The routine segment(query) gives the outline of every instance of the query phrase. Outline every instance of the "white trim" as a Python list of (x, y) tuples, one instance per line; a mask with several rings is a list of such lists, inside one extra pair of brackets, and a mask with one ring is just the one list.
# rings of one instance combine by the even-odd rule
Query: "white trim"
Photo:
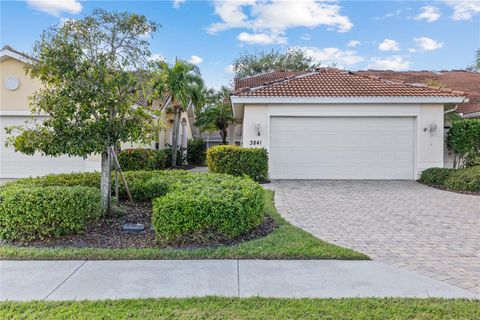
[(472, 112), (474, 113), (463, 114), (462, 117), (465, 118), (473, 118), (480, 117), (480, 112)]
[(408, 96), (404, 97), (390, 96), (366, 96), (344, 97), (265, 97), (257, 96), (253, 97), (241, 96), (230, 96), (231, 100), (233, 104), (242, 104), (247, 103), (252, 104), (275, 103), (281, 104), (296, 103), (318, 104), (327, 103), (341, 104), (350, 103), (355, 104), (378, 103), (457, 103), (468, 102), (463, 96), (450, 97), (438, 96)]
[(49, 116), (46, 114), (32, 114), (31, 111), (21, 110), (0, 110), (0, 116), (29, 116), (40, 117), (44, 117)]
[(0, 61), (2, 61), (6, 59), (7, 58), (12, 58), (20, 61), (26, 63), (33, 63), (33, 60), (26, 57), (22, 55), (7, 49), (4, 49), (0, 51)]

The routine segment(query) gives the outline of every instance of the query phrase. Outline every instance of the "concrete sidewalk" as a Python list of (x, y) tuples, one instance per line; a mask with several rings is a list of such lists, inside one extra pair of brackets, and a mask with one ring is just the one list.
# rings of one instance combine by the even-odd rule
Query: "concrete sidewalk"
[(0, 261), (0, 300), (68, 300), (167, 297), (185, 297), (210, 295), (240, 297), (260, 296), (267, 297), (415, 297), (479, 298), (475, 294), (439, 281), (373, 261), (297, 260), (131, 260), (127, 261)]

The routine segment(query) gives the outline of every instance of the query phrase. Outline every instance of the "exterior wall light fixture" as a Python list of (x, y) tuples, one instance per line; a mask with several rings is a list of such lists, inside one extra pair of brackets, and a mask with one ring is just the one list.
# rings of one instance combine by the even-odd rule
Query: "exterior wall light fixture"
[(260, 130), (261, 126), (261, 125), (258, 121), (255, 125), (256, 131), (257, 131), (257, 135), (260, 136), (261, 134)]

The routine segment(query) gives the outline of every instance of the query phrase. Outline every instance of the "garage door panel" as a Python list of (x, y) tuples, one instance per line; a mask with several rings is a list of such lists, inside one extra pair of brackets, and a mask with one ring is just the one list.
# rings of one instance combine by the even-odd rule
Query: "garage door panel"
[(413, 179), (413, 118), (394, 118), (366, 117), (362, 118), (328, 117), (272, 117), (270, 127), (270, 156), (271, 178), (277, 179)]
[(48, 157), (37, 154), (32, 156), (23, 154), (19, 152), (15, 152), (13, 148), (9, 148), (5, 147), (6, 137), (4, 128), (15, 125), (23, 125), (31, 117), (17, 116), (2, 116), (0, 119), (0, 178), (20, 178), (43, 175), (52, 173), (77, 172), (86, 170), (86, 160), (80, 157), (70, 157), (66, 156), (54, 157)]

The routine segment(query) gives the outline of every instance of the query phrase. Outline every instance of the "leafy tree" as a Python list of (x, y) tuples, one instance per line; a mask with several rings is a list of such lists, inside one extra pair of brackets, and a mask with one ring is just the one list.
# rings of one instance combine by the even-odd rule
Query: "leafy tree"
[(476, 54), (475, 60), (474, 64), (468, 67), (467, 66), (467, 70), (473, 71), (480, 72), (480, 49), (477, 49)]
[(222, 140), (222, 144), (227, 144), (228, 126), (233, 123), (235, 119), (233, 115), (232, 108), (230, 103), (225, 101), (218, 101), (215, 105), (207, 107), (202, 112), (198, 117), (195, 123), (195, 125), (199, 127), (205, 131), (212, 131), (218, 129)]
[(478, 156), (480, 156), (480, 119), (462, 119), (453, 121), (450, 129), (447, 135), (447, 146), (454, 157), (454, 168), (457, 168), (466, 166), (470, 163), (474, 162)]
[(233, 67), (236, 77), (244, 77), (277, 70), (288, 71), (300, 71), (311, 70), (319, 66), (319, 64), (315, 62), (313, 58), (309, 56), (302, 49), (289, 49), (284, 52), (272, 49), (271, 51), (256, 51), (252, 53), (245, 52), (233, 62)]
[(111, 149), (122, 142), (133, 141), (148, 141), (153, 138), (157, 123), (152, 111), (145, 107), (135, 106), (141, 88), (139, 74), (131, 72), (142, 66), (149, 54), (148, 42), (142, 39), (144, 34), (156, 31), (158, 25), (147, 20), (145, 16), (126, 12), (120, 13), (95, 9), (92, 14), (81, 19), (68, 21), (62, 25), (55, 26), (44, 32), (39, 41), (34, 45), (34, 56), (37, 61), (26, 68), (28, 73), (42, 82), (43, 87), (32, 96), (30, 102), (33, 113), (42, 113), (49, 115), (44, 122), (38, 123), (32, 127), (20, 126), (8, 128), (9, 142), (16, 150), (30, 155), (39, 152), (44, 155), (55, 156), (65, 155), (86, 157), (92, 154), (101, 154), (101, 179), (102, 205), (105, 214), (110, 214), (111, 206)]
[(166, 97), (170, 99), (170, 104), (172, 105), (174, 113), (174, 121), (172, 131), (172, 144), (171, 163), (172, 167), (176, 167), (177, 163), (178, 139), (178, 134), (181, 117), (181, 113), (186, 111), (190, 103), (194, 105), (201, 105), (205, 100), (203, 93), (204, 85), (199, 68), (195, 65), (180, 59), (176, 59), (175, 63), (171, 65), (164, 61), (158, 60), (152, 62), (151, 66), (153, 71), (152, 82), (154, 92), (154, 96)]

